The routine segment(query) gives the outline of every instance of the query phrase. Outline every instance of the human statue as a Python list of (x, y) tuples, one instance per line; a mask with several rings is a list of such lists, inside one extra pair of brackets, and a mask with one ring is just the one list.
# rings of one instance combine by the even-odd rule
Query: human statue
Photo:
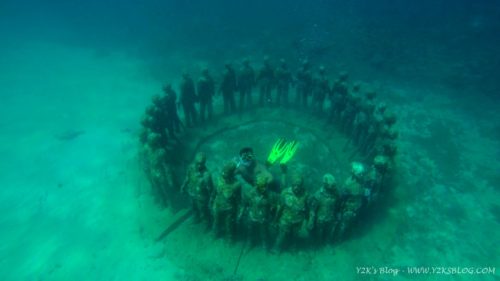
[(187, 192), (191, 201), (192, 210), (195, 222), (205, 221), (209, 227), (212, 222), (210, 212), (209, 203), (214, 189), (211, 174), (208, 170), (206, 164), (206, 155), (202, 151), (196, 154), (194, 162), (189, 166), (186, 177), (181, 187), (181, 192)]

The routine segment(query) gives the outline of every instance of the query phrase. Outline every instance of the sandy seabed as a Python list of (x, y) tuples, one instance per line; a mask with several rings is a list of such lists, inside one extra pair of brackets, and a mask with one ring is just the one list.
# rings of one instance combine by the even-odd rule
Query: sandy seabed
[[(148, 68), (142, 61), (120, 53), (101, 54), (90, 50), (43, 42), (24, 42), (5, 49), (0, 61), (1, 108), (0, 115), (0, 152), (2, 156), (0, 180), (0, 280), (220, 280), (231, 275), (240, 245), (231, 246), (222, 241), (215, 241), (188, 221), (162, 243), (155, 243), (154, 239), (175, 216), (156, 204), (138, 165), (136, 135), (141, 114), (153, 95), (161, 90), (161, 82), (151, 78)], [(499, 114), (488, 108), (479, 113), (469, 111), (467, 101), (449, 98), (446, 88), (428, 87), (414, 88), (394, 81), (385, 85), (393, 91), (383, 96), (399, 116), (400, 146), (398, 182), (392, 203), (384, 211), (369, 220), (350, 241), (314, 252), (286, 253), (280, 256), (273, 256), (259, 250), (250, 252), (242, 258), (238, 276), (246, 280), (404, 280), (414, 277), (407, 273), (365, 276), (356, 271), (357, 267), (453, 266), (458, 267), (494, 267), (498, 270), (500, 265), (498, 245), (500, 213), (499, 198)], [(497, 280), (499, 272), (494, 275), (473, 276), (464, 274), (446, 276), (446, 280)], [(427, 275), (422, 280), (443, 280), (441, 275)]]

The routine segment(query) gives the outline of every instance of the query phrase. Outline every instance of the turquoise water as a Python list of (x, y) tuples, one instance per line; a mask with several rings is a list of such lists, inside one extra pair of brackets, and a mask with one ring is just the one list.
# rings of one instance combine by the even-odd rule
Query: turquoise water
[[(247, 4), (222, 1), (217, 4), (192, 1), (163, 3), (151, 0), (139, 3), (113, 1), (105, 2), (55, 2), (43, 5), (34, 1), (5, 1), (0, 4), (0, 107), (0, 187), (0, 280), (401, 280), (498, 280), (500, 273), (478, 274), (463, 273), (464, 268), (499, 270), (500, 176), (500, 114), (498, 108), (500, 85), (497, 78), (500, 68), (498, 45), (500, 5), (492, 1), (467, 2), (429, 1), (400, 4), (383, 2), (355, 1), (345, 4), (314, 1), (307, 4), (296, 1), (254, 2)], [(383, 211), (367, 218), (353, 238), (335, 247), (278, 256), (257, 250), (244, 255), (237, 276), (231, 276), (240, 247), (216, 240), (188, 222), (164, 242), (158, 243), (154, 240), (176, 214), (157, 203), (141, 170), (137, 155), (141, 115), (154, 94), (159, 94), (164, 83), (170, 81), (177, 85), (184, 69), (197, 74), (201, 66), (208, 65), (219, 80), (223, 62), (249, 57), (257, 67), (265, 54), (276, 60), (283, 57), (294, 64), (307, 55), (314, 65), (324, 64), (332, 78), (345, 69), (353, 79), (371, 83), (398, 116), (399, 150), (395, 190)], [(434, 274), (393, 273), (390, 269), (413, 267), (432, 267)], [(445, 274), (441, 267), (462, 269), (461, 274)]]

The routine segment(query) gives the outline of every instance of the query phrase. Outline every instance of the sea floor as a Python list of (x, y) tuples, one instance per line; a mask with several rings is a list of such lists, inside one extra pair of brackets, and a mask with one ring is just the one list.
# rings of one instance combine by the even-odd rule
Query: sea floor
[(1, 110), (0, 115), (0, 152), (2, 156), (0, 180), (0, 280), (316, 280), (407, 280), (417, 276), (409, 272), (362, 274), (360, 268), (381, 267), (404, 269), (408, 266), (496, 268), (497, 273), (486, 275), (455, 274), (451, 275), (423, 274), (418, 276), (421, 280), (498, 280), (500, 267), (499, 235), (500, 225), (499, 187), (500, 183), (500, 116), (492, 102), (475, 100), (469, 95), (455, 95), (451, 89), (437, 85), (410, 85), (402, 81), (377, 81), (388, 90), (381, 95), (399, 116), (400, 150), (394, 194), (386, 208), (368, 218), (349, 241), (315, 251), (303, 251), (272, 255), (258, 248), (243, 254), (236, 276), (233, 271), (242, 246), (215, 239), (189, 220), (159, 244), (154, 239), (177, 215), (157, 204), (141, 171), (137, 157), (139, 120), (152, 95), (158, 94), (165, 79), (178, 80), (166, 71), (164, 79), (153, 79), (147, 64), (139, 59), (122, 53), (100, 53), (92, 50), (39, 41), (8, 45), (0, 59)]

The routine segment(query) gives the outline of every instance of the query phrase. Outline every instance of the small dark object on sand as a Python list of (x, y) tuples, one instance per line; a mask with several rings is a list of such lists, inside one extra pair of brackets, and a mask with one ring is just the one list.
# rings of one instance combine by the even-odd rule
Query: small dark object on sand
[(77, 138), (81, 135), (85, 133), (85, 131), (81, 130), (70, 130), (57, 135), (56, 134), (56, 138), (61, 141), (69, 141), (73, 140)]

